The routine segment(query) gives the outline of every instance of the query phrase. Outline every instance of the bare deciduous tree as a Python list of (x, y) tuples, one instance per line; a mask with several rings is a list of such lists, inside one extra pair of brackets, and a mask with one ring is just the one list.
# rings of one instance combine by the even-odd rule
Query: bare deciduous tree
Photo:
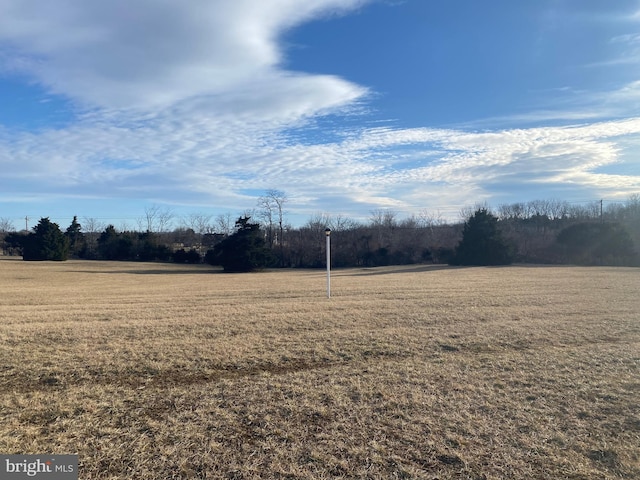
[(481, 210), (485, 210), (489, 213), (493, 213), (491, 208), (486, 201), (482, 202), (474, 203), (474, 206), (466, 206), (461, 208), (459, 213), (460, 219), (464, 222), (468, 221), (472, 217), (473, 217), (476, 211)]
[(370, 221), (372, 226), (377, 227), (382, 227), (391, 228), (397, 226), (397, 212), (392, 210), (384, 209), (376, 209), (371, 211)]
[(148, 232), (164, 232), (168, 231), (174, 215), (171, 209), (169, 208), (158, 205), (154, 205), (146, 208), (144, 217), (138, 219), (139, 228)]
[[(268, 235), (268, 240), (271, 247), (274, 243), (282, 245), (284, 232), (284, 214), (285, 216), (284, 206), (288, 199), (285, 193), (279, 190), (271, 189), (264, 192), (266, 194), (258, 199), (258, 215), (267, 229)], [(278, 228), (277, 237), (274, 231), (277, 222)]]
[(84, 234), (87, 248), (87, 256), (92, 259), (96, 253), (97, 241), (101, 232), (105, 230), (106, 225), (95, 218), (89, 217), (83, 217), (82, 222), (82, 230)]
[[(285, 216), (284, 206), (288, 200), (286, 194), (280, 190), (270, 189), (265, 192), (265, 195), (258, 199), (258, 216), (262, 221), (267, 231), (267, 238), (270, 249), (275, 245), (279, 245), (280, 255), (280, 264), (284, 265), (284, 253), (283, 249), (284, 241), (284, 214)], [(276, 227), (277, 222), (277, 232), (275, 231)]]
[(186, 228), (190, 228), (192, 230), (196, 233), (201, 235), (209, 233), (213, 233), (212, 220), (212, 216), (202, 213), (190, 213), (187, 217), (182, 219), (181, 222)]
[(398, 225), (397, 220), (397, 214), (394, 210), (380, 209), (371, 210), (370, 223), (371, 227), (375, 230), (377, 243), (373, 248), (386, 248), (391, 242), (393, 231)]
[(0, 217), (0, 233), (12, 232), (15, 231), (15, 228), (12, 221), (10, 219), (2, 217), (1, 219)]
[(424, 208), (418, 215), (417, 221), (419, 226), (425, 228), (434, 228), (434, 227), (446, 225), (446, 221), (442, 215), (440, 211), (435, 212), (430, 212)]
[(227, 213), (217, 215), (216, 220), (216, 227), (217, 233), (219, 233), (227, 235), (231, 235), (233, 232), (235, 224), (235, 220), (230, 212), (225, 212)]
[(303, 228), (311, 231), (315, 233), (324, 234), (324, 232), (327, 227), (331, 228), (333, 224), (333, 217), (327, 214), (321, 213), (313, 214), (305, 224)]
[(341, 214), (330, 217), (328, 225), (331, 229), (333, 231), (337, 232), (356, 229), (360, 226), (357, 222)]

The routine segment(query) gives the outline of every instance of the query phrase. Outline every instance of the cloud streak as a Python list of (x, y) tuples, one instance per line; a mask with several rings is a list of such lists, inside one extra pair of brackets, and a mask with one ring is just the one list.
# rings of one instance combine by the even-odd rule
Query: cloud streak
[(594, 195), (607, 197), (627, 195), (640, 189), (638, 176), (605, 174), (598, 172), (602, 167), (626, 161), (620, 139), (640, 135), (640, 119), (571, 126), (481, 132), (427, 128), (398, 130), (389, 128), (365, 129), (338, 142), (303, 144), (289, 141), (278, 131), (247, 123), (239, 127), (214, 118), (168, 115), (159, 117), (140, 128), (92, 123), (66, 130), (20, 135), (12, 139), (0, 134), (0, 163), (4, 171), (5, 190), (12, 190), (10, 184), (37, 180), (44, 191), (56, 196), (72, 191), (75, 195), (110, 198), (161, 198), (177, 204), (240, 203), (247, 200), (247, 191), (260, 191), (276, 185), (295, 199), (321, 210), (324, 196), (335, 197), (347, 212), (369, 210), (375, 205), (410, 212), (434, 205), (469, 204), (489, 196), (489, 186), (510, 181), (510, 189), (516, 191), (526, 188), (537, 190), (536, 198), (545, 197), (544, 191), (553, 185), (578, 186)]

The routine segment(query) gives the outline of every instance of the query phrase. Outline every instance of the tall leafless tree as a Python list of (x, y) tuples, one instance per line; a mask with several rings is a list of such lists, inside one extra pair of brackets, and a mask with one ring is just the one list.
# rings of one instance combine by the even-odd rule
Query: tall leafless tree
[(182, 219), (181, 222), (186, 228), (189, 228), (199, 235), (201, 235), (209, 233), (213, 233), (212, 220), (212, 216), (202, 213), (190, 213), (187, 217)]
[(233, 233), (235, 222), (232, 213), (228, 212), (227, 213), (216, 215), (216, 229), (217, 233), (226, 235), (230, 235)]
[[(257, 204), (259, 217), (263, 222), (269, 233), (269, 239), (271, 247), (275, 243), (281, 243), (284, 230), (284, 214), (285, 216), (284, 206), (288, 199), (285, 193), (279, 190), (272, 189), (265, 191), (265, 195), (260, 197)], [(278, 229), (278, 234), (276, 239), (274, 230), (277, 223)]]
[(93, 217), (83, 217), (82, 222), (82, 232), (84, 233), (88, 256), (91, 258), (96, 254), (97, 241), (101, 233), (107, 227), (104, 223)]
[[(281, 265), (284, 261), (283, 256), (284, 252), (283, 248), (284, 244), (284, 218), (285, 212), (284, 207), (288, 200), (286, 193), (279, 190), (271, 189), (266, 191), (264, 196), (261, 196), (258, 200), (258, 214), (267, 229), (269, 245), (272, 249), (275, 243), (279, 246)], [(277, 235), (274, 231), (276, 227), (277, 222)]]
[(12, 221), (8, 218), (6, 218), (2, 217), (1, 219), (0, 217), (0, 233), (4, 233), (16, 231)]
[(146, 207), (144, 217), (138, 219), (139, 228), (148, 232), (160, 233), (168, 231), (174, 216), (173, 211), (169, 208), (158, 205), (153, 205), (149, 207)]

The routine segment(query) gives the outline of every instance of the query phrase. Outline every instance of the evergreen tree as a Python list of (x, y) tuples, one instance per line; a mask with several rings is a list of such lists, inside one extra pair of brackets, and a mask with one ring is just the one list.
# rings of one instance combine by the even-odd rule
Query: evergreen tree
[(71, 224), (66, 230), (64, 235), (69, 241), (70, 252), (75, 255), (79, 256), (83, 250), (85, 246), (84, 235), (81, 230), (81, 226), (77, 220), (77, 216), (74, 216)]
[(207, 262), (213, 265), (221, 265), (226, 272), (248, 272), (264, 268), (271, 264), (273, 260), (270, 250), (267, 248), (263, 232), (260, 229), (260, 224), (249, 223), (250, 217), (247, 216), (238, 218), (235, 225), (236, 230), (234, 234), (228, 237), (214, 247), (214, 249), (208, 252), (205, 258)]
[(150, 232), (139, 234), (137, 241), (137, 252), (136, 259), (142, 261), (168, 261), (172, 258), (172, 253), (169, 247), (161, 242), (157, 234)]
[(118, 233), (113, 225), (109, 225), (101, 234), (97, 241), (97, 249), (99, 257), (106, 260), (130, 260), (133, 256), (133, 240), (130, 235)]
[(173, 252), (172, 257), (173, 262), (177, 263), (181, 263), (196, 264), (201, 262), (201, 256), (195, 249), (191, 249), (187, 251), (183, 248)]
[(28, 261), (41, 260), (47, 260), (62, 261), (67, 260), (69, 253), (69, 241), (61, 231), (58, 225), (50, 221), (49, 218), (41, 218), (38, 224), (33, 228), (33, 232), (28, 235), (24, 242), (23, 249), (23, 259)]
[(481, 208), (476, 211), (464, 225), (462, 239), (456, 248), (454, 257), (451, 264), (458, 265), (504, 265), (512, 263), (512, 248), (503, 238), (498, 227), (498, 219), (485, 208)]

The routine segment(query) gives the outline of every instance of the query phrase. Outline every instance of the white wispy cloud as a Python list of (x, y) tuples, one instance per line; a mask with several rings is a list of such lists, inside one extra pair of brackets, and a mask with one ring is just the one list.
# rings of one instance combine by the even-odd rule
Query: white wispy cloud
[(472, 131), (437, 129), (366, 129), (341, 141), (315, 144), (292, 143), (279, 138), (281, 133), (246, 123), (240, 129), (216, 118), (166, 116), (147, 121), (144, 127), (108, 126), (101, 122), (38, 134), (0, 135), (0, 162), (6, 184), (36, 181), (44, 191), (56, 194), (72, 191), (75, 195), (111, 198), (160, 198), (180, 204), (247, 204), (246, 190), (263, 190), (276, 185), (301, 202), (300, 207), (322, 210), (323, 198), (332, 196), (343, 211), (361, 211), (377, 205), (408, 212), (431, 206), (472, 203), (488, 197), (490, 185), (508, 182), (512, 192), (526, 188), (543, 190), (550, 185), (578, 185), (593, 195), (612, 197), (640, 191), (640, 178), (630, 175), (607, 175), (598, 171), (603, 167), (627, 160), (620, 139), (640, 135), (640, 119), (571, 126), (491, 131)]
[(617, 88), (593, 91), (564, 87), (556, 89), (559, 94), (549, 93), (547, 100), (536, 108), (518, 113), (496, 117), (489, 117), (465, 124), (470, 128), (498, 128), (503, 125), (539, 125), (559, 123), (568, 124), (590, 122), (598, 122), (606, 118), (612, 119), (619, 118), (635, 118), (640, 107), (640, 81), (634, 81), (620, 84)]
[[(484, 132), (468, 132), (457, 130), (440, 130), (418, 129), (406, 131), (367, 132), (361, 136), (359, 148), (363, 151), (383, 157), (392, 164), (393, 155), (387, 155), (385, 150), (411, 138), (412, 151), (403, 150), (402, 163), (408, 155), (415, 160), (413, 167), (394, 169), (392, 165), (365, 178), (370, 190), (394, 191), (393, 198), (406, 199), (405, 208), (409, 210), (437, 202), (430, 191), (433, 186), (440, 192), (443, 186), (457, 192), (457, 204), (468, 197), (467, 192), (472, 192), (476, 199), (489, 196), (488, 187), (501, 183), (509, 185), (510, 190), (516, 192), (524, 188), (543, 190), (552, 184), (580, 185), (593, 194), (609, 196), (627, 195), (640, 189), (640, 179), (633, 175), (609, 175), (598, 173), (598, 169), (623, 161), (623, 151), (617, 140), (640, 133), (640, 118), (621, 121), (603, 122), (590, 125), (520, 129)], [(420, 158), (429, 159), (421, 166)], [(434, 150), (438, 158), (433, 160)]]
[[(500, 184), (515, 192), (536, 189), (539, 198), (550, 185), (577, 186), (590, 196), (618, 196), (640, 191), (639, 176), (602, 173), (602, 167), (632, 161), (625, 151), (625, 141), (640, 136), (640, 119), (634, 117), (640, 94), (640, 83), (632, 82), (614, 91), (578, 95), (558, 108), (522, 113), (522, 122), (568, 119), (575, 124), (555, 127), (473, 129), (396, 128), (391, 126), (372, 128), (317, 127), (315, 120), (351, 114), (368, 98), (369, 90), (337, 76), (288, 71), (282, 66), (285, 53), (278, 40), (284, 31), (319, 16), (350, 11), (367, 2), (359, 0), (195, 0), (181, 2), (154, 0), (95, 2), (79, 0), (3, 0), (0, 5), (0, 69), (25, 74), (52, 93), (75, 101), (80, 113), (70, 125), (31, 132), (0, 129), (0, 190), (13, 198), (32, 200), (34, 185), (42, 196), (60, 197), (159, 200), (173, 204), (242, 208), (255, 203), (255, 193), (273, 187), (288, 192), (292, 209), (303, 211), (365, 212), (380, 205), (408, 213), (423, 208), (470, 204), (491, 197), (491, 187)], [(632, 118), (585, 124), (607, 116)]]
[(620, 35), (613, 37), (610, 41), (610, 43), (615, 44), (622, 44), (633, 45), (640, 44), (640, 34), (636, 33), (631, 33), (633, 34), (628, 34)]
[[(278, 44), (279, 37), (284, 31), (312, 18), (334, 12), (344, 12), (362, 5), (364, 0), (310, 0), (303, 2), (292, 0), (190, 0), (183, 2), (148, 0), (116, 0), (108, 2), (88, 2), (81, 0), (61, 0), (54, 3), (44, 0), (4, 0), (0, 6), (0, 40), (7, 46), (2, 57), (4, 66), (30, 75), (52, 92), (75, 100), (88, 107), (121, 108), (146, 108), (170, 105), (195, 96), (224, 94), (242, 89), (273, 88), (273, 82), (292, 83), (295, 91), (296, 80), (277, 69), (282, 59), (282, 51)], [(362, 93), (362, 89), (331, 77), (317, 76), (310, 79), (322, 90), (328, 108), (342, 101), (345, 89), (354, 88), (349, 98)]]

